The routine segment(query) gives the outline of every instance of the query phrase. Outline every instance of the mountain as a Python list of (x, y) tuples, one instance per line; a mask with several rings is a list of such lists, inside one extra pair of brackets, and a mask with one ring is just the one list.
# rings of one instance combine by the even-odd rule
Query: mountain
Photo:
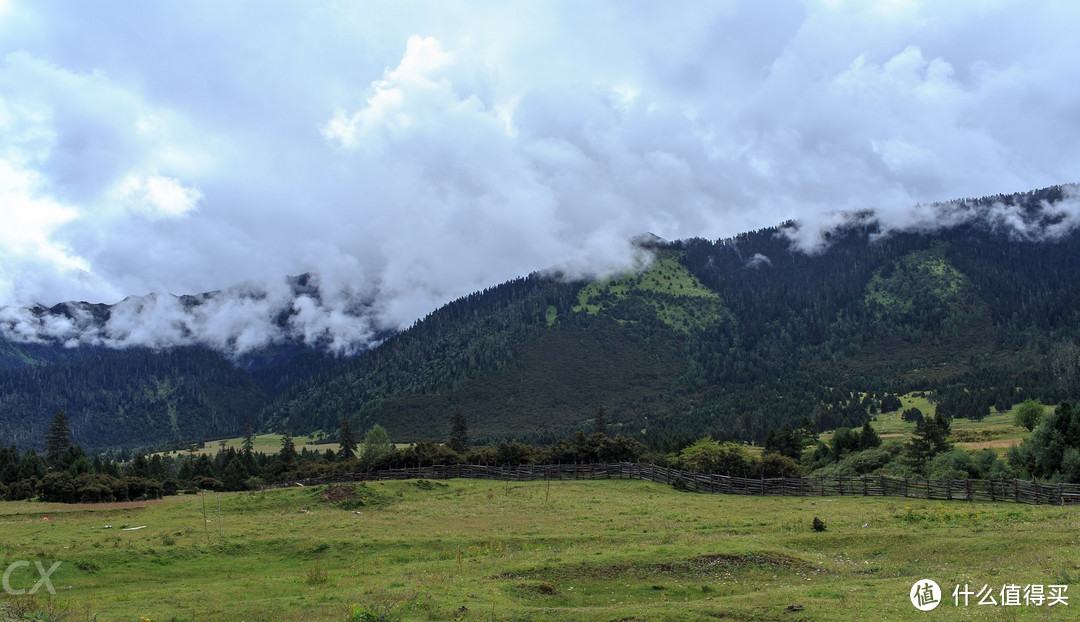
[[(334, 341), (333, 336), (309, 326), (323, 302), (317, 279), (309, 275), (288, 278), (274, 291), (247, 286), (190, 296), (153, 295), (128, 298), (115, 305), (72, 302), (22, 309), (0, 308), (0, 443), (40, 447), (45, 430), (56, 411), (66, 411), (76, 441), (93, 450), (115, 447), (166, 447), (240, 434), (249, 422), (257, 426), (267, 404), (287, 387), (338, 366), (341, 358), (328, 351)], [(353, 311), (362, 321), (366, 308), (361, 303)], [(373, 341), (391, 333), (372, 331)]]
[(361, 428), (380, 422), (397, 441), (447, 436), (452, 413), (465, 413), (473, 439), (514, 437), (542, 442), (584, 427), (602, 404), (616, 429), (647, 441), (708, 434), (718, 439), (763, 440), (769, 429), (809, 417), (820, 429), (860, 425), (887, 392), (935, 391), (943, 411), (978, 417), (1031, 396), (1050, 402), (1075, 396), (1080, 388), (1080, 278), (1080, 238), (1072, 224), (1075, 187), (1056, 187), (1038, 191), (929, 206), (943, 226), (888, 229), (871, 213), (853, 214), (845, 226), (828, 232), (810, 252), (794, 250), (800, 232), (795, 222), (718, 241), (651, 242), (655, 259), (645, 271), (602, 282), (564, 282), (557, 274), (538, 273), (457, 300), (332, 373), (324, 382), (288, 391), (269, 411), (268, 424), (297, 432), (332, 428), (345, 415)]
[[(602, 405), (611, 428), (662, 448), (707, 433), (718, 439), (762, 441), (770, 429), (807, 418), (821, 429), (860, 425), (890, 392), (930, 391), (942, 411), (975, 418), (1031, 397), (1050, 402), (1080, 396), (1080, 243), (1076, 186), (1062, 186), (1024, 193), (919, 206), (920, 219), (899, 224), (869, 212), (849, 214), (842, 226), (815, 234), (807, 224), (789, 223), (720, 240), (664, 241), (649, 235), (634, 240), (652, 256), (639, 270), (601, 282), (572, 281), (553, 271), (538, 272), (455, 300), (399, 333), (373, 332), (372, 348), (349, 357), (325, 354), (330, 340), (307, 342), (296, 337), (261, 341), (241, 354), (226, 341), (200, 342), (190, 322), (183, 347), (133, 346), (116, 350), (116, 334), (103, 329), (118, 310), (78, 302), (33, 312), (57, 337), (30, 343), (0, 339), (0, 443), (35, 444), (55, 410), (67, 410), (78, 441), (92, 448), (179, 443), (240, 433), (248, 420), (264, 430), (333, 431), (346, 416), (358, 430), (382, 423), (398, 442), (447, 437), (453, 413), (464, 413), (474, 442), (511, 437), (542, 443), (586, 427)], [(299, 280), (269, 308), (287, 310), (271, 317), (278, 327), (290, 327), (289, 296), (318, 298)], [(194, 309), (221, 299), (212, 294), (180, 300), (180, 309)], [(269, 300), (249, 292), (250, 301)]]

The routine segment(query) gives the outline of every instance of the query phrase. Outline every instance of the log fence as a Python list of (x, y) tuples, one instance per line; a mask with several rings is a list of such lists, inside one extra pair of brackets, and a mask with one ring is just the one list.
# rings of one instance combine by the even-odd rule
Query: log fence
[(914, 479), (877, 475), (824, 477), (766, 478), (748, 478), (689, 472), (650, 464), (620, 463), (498, 466), (462, 464), (399, 468), (288, 481), (277, 486), (310, 485), (370, 481), (421, 479), (487, 479), (511, 482), (546, 480), (636, 479), (672, 485), (681, 489), (706, 493), (745, 495), (829, 496), (882, 496), (945, 500), (988, 501), (1061, 505), (1080, 504), (1080, 484), (1035, 482), (1014, 479), (998, 480), (940, 480)]

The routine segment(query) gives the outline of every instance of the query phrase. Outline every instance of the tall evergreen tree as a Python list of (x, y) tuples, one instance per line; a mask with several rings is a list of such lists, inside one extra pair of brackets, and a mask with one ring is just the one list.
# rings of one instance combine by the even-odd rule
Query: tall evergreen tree
[(593, 434), (598, 434), (602, 436), (607, 436), (607, 430), (608, 420), (606, 411), (603, 405), (601, 403), (596, 409), (593, 421)]
[(863, 450), (877, 447), (881, 445), (881, 441), (880, 437), (870, 424), (870, 422), (865, 422), (860, 432), (859, 439), (859, 448)]
[(46, 446), (46, 463), (49, 469), (54, 470), (60, 468), (60, 462), (66, 450), (71, 444), (71, 431), (65, 411), (60, 411), (55, 414), (52, 422), (46, 432), (45, 438)]
[(292, 466), (298, 460), (298, 454), (295, 448), (295, 444), (292, 435), (286, 431), (283, 435), (281, 442), (281, 448), (278, 457), (280, 463), (287, 468)]
[(254, 450), (254, 438), (252, 426), (250, 421), (247, 421), (245, 427), (245, 434), (242, 446), (242, 449), (245, 454), (253, 454)]
[(336, 458), (343, 461), (353, 459), (356, 454), (357, 444), (351, 426), (349, 419), (347, 417), (342, 419), (338, 432), (338, 437), (339, 451)]
[(951, 450), (953, 445), (946, 439), (951, 431), (951, 425), (949, 419), (935, 414), (926, 416), (916, 424), (916, 428), (907, 450), (907, 459), (917, 471), (924, 473), (928, 462), (937, 454)]
[(459, 410), (454, 413), (451, 420), (451, 435), (449, 443), (450, 448), (460, 453), (466, 451), (468, 443), (468, 438), (467, 421), (464, 413)]

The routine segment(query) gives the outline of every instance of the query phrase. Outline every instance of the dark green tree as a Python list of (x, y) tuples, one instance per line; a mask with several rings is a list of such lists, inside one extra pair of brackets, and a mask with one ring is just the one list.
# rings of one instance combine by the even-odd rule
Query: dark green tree
[(836, 429), (830, 442), (830, 446), (834, 460), (838, 460), (848, 453), (859, 451), (861, 444), (861, 434), (850, 428), (845, 427), (841, 427)]
[(785, 423), (779, 431), (770, 430), (767, 436), (764, 447), (765, 453), (776, 453), (790, 458), (797, 461), (801, 459), (804, 446), (801, 431), (792, 428), (790, 424)]
[(898, 397), (892, 394), (885, 394), (881, 401), (881, 407), (880, 409), (882, 413), (894, 412), (902, 408), (902, 402)]
[(1024, 470), (1033, 477), (1063, 481), (1080, 482), (1080, 408), (1076, 408), (1069, 402), (1063, 402), (1044, 418), (1041, 424), (1018, 446), (1011, 449), (1008, 454), (1008, 462), (1015, 468)]
[(916, 407), (905, 409), (901, 416), (902, 420), (906, 422), (913, 422), (918, 423), (924, 420), (924, 414)]
[(247, 476), (241, 458), (238, 456), (231, 459), (224, 471), (221, 480), (228, 490), (242, 490)]
[(859, 446), (860, 450), (872, 449), (881, 445), (881, 439), (868, 421), (862, 427), (859, 438)]
[(248, 454), (254, 454), (254, 436), (252, 426), (249, 420), (245, 425), (245, 433), (242, 445), (242, 451)]
[(468, 442), (468, 433), (467, 422), (465, 414), (459, 410), (454, 413), (451, 420), (451, 434), (449, 444), (450, 448), (457, 452), (462, 453), (467, 450)]
[(282, 435), (281, 445), (281, 449), (278, 455), (278, 462), (287, 469), (295, 465), (299, 456), (296, 450), (294, 441), (292, 435), (287, 431)]
[(338, 460), (350, 460), (356, 457), (357, 444), (349, 419), (346, 417), (341, 420), (338, 432), (338, 440), (339, 450), (336, 456)]
[(602, 436), (607, 436), (607, 430), (608, 420), (605, 407), (601, 403), (596, 409), (592, 425), (592, 430), (593, 434), (598, 434)]
[(61, 468), (61, 460), (66, 450), (71, 444), (71, 429), (68, 423), (65, 411), (59, 411), (55, 415), (45, 435), (46, 457), (46, 464), (50, 470), (56, 470)]
[(17, 480), (27, 480), (31, 478), (42, 478), (47, 472), (47, 465), (43, 459), (32, 449), (26, 449), (20, 458), (16, 470)]
[(930, 460), (939, 453), (950, 451), (953, 447), (947, 439), (951, 431), (950, 419), (936, 415), (924, 417), (923, 421), (917, 423), (915, 431), (907, 449), (907, 460), (918, 473), (925, 473)]

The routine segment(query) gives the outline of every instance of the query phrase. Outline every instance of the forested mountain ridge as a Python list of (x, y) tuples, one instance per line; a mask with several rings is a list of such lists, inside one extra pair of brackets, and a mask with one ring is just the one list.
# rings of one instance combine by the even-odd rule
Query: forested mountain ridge
[(846, 226), (826, 232), (814, 247), (794, 222), (721, 240), (643, 241), (653, 260), (639, 271), (599, 282), (569, 281), (556, 272), (538, 272), (455, 300), (359, 356), (334, 359), (304, 344), (286, 343), (250, 352), (248, 360), (231, 359), (205, 347), (115, 350), (0, 340), (0, 443), (34, 445), (55, 410), (67, 410), (76, 440), (91, 448), (181, 443), (239, 434), (248, 420), (258, 428), (302, 432), (336, 429), (344, 417), (360, 430), (379, 422), (397, 442), (447, 437), (453, 413), (465, 414), (473, 441), (509, 437), (541, 443), (586, 427), (602, 404), (612, 429), (663, 448), (707, 433), (718, 439), (763, 441), (769, 430), (808, 418), (820, 429), (861, 425), (887, 392), (934, 391), (941, 411), (972, 417), (1033, 397), (1049, 402), (1080, 396), (1080, 236), (1072, 226), (1076, 187), (1056, 188), (932, 206), (935, 223), (888, 229), (869, 213), (851, 215)]
[(763, 440), (769, 429), (808, 417), (821, 429), (860, 425), (878, 404), (872, 395), (919, 389), (937, 391), (944, 410), (975, 417), (1033, 396), (1050, 402), (1075, 396), (1079, 391), (1080, 236), (1068, 226), (1069, 214), (1057, 208), (1073, 189), (1059, 188), (934, 206), (947, 226), (886, 232), (874, 217), (863, 214), (825, 236), (826, 247), (810, 254), (793, 248), (794, 223), (715, 241), (695, 239), (660, 245), (648, 270), (601, 283), (570, 283), (540, 272), (455, 301), (335, 372), (326, 382), (289, 392), (270, 410), (269, 425), (293, 430), (330, 429), (345, 415), (361, 428), (379, 422), (401, 440), (446, 436), (452, 412), (464, 412), (476, 437), (517, 437), (541, 442), (586, 425), (597, 405), (604, 404), (615, 427), (646, 441), (708, 433), (719, 439)]

